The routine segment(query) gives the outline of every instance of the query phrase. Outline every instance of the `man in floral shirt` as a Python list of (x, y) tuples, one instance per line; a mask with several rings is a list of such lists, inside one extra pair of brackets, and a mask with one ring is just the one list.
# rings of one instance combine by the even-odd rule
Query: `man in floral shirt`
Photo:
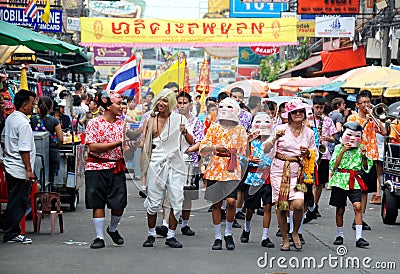
[(86, 166), (85, 179), (86, 187), (85, 200), (87, 209), (93, 209), (93, 220), (96, 236), (90, 247), (96, 249), (105, 247), (104, 236), (105, 208), (106, 204), (111, 210), (111, 221), (106, 230), (115, 245), (123, 245), (124, 241), (117, 229), (118, 224), (127, 204), (127, 192), (125, 172), (125, 165), (123, 157), (122, 145), (123, 129), (124, 122), (118, 118), (122, 113), (122, 97), (118, 94), (112, 92), (102, 91), (98, 97), (98, 101), (105, 110), (104, 115), (91, 119), (88, 124), (86, 134), (86, 143), (89, 148), (88, 158)]

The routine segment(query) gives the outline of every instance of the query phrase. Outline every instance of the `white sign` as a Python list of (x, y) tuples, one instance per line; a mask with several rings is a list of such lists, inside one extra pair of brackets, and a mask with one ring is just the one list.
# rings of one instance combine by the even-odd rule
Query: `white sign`
[(90, 15), (92, 17), (101, 17), (106, 15), (109, 16), (129, 16), (136, 13), (138, 9), (136, 5), (132, 3), (125, 1), (90, 1), (89, 5)]
[(67, 17), (67, 31), (80, 31), (80, 18), (72, 17)]
[(335, 17), (315, 17), (315, 37), (354, 37), (355, 27), (355, 17), (341, 17), (337, 16)]

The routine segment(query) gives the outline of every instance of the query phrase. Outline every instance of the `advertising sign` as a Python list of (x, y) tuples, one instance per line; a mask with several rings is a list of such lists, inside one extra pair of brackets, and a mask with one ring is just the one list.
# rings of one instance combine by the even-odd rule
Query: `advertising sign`
[(297, 24), (297, 36), (300, 37), (315, 37), (315, 21), (298, 21)]
[(93, 17), (112, 16), (123, 17), (132, 17), (138, 10), (137, 6), (135, 4), (125, 1), (91, 1), (89, 2), (89, 6), (90, 16)]
[(288, 7), (287, 3), (262, 3), (258, 2), (252, 3), (245, 3), (240, 0), (230, 0), (230, 17), (233, 18), (281, 18), (281, 11), (287, 11)]
[(279, 47), (275, 47), (259, 46), (252, 46), (251, 48), (253, 52), (257, 53), (259, 55), (268, 56), (270, 55), (279, 53)]
[(315, 37), (354, 37), (355, 25), (355, 17), (337, 17), (317, 17), (315, 20)]
[(259, 65), (261, 62), (261, 60), (266, 58), (268, 57), (260, 55), (253, 51), (251, 47), (239, 47), (238, 60), (238, 65)]
[(297, 0), (298, 8), (297, 13), (300, 14), (358, 14), (359, 12), (360, 0), (339, 0), (341, 1), (335, 0)]
[(94, 65), (97, 66), (120, 66), (132, 56), (132, 48), (130, 47), (104, 48), (106, 47), (94, 47)]
[(67, 17), (67, 31), (80, 31), (80, 18), (74, 17)]
[(186, 46), (206, 47), (207, 46), (251, 46), (255, 45), (272, 46), (297, 45), (297, 20), (294, 18), (263, 19), (259, 18), (237, 18), (169, 20), (161, 19), (105, 18), (95, 18), (81, 17), (81, 45), (88, 46), (115, 47), (122, 46), (151, 47), (169, 46), (176, 45), (181, 47)]
[(34, 18), (33, 19), (24, 14), (25, 8), (12, 8), (0, 7), (0, 20), (17, 25), (28, 26), (33, 29), (45, 32), (62, 32), (62, 10), (57, 10), (51, 9), (50, 17), (50, 21), (47, 25), (40, 19), (43, 13), (43, 9), (39, 9)]

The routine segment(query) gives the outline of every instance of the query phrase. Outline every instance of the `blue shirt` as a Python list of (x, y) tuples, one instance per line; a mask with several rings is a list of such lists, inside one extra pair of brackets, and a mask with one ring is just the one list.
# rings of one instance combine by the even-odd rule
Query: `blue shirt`
[[(251, 148), (252, 156), (255, 157), (259, 157), (261, 161), (259, 165), (250, 162), (249, 165), (251, 167), (268, 168), (266, 167), (271, 166), (272, 162), (273, 159), (267, 154), (263, 152), (262, 145), (263, 142), (257, 139), (254, 139), (251, 144)], [(249, 172), (246, 179), (245, 184), (251, 185), (253, 186), (257, 186), (261, 185), (265, 183), (265, 179), (262, 179), (263, 172), (251, 173)]]

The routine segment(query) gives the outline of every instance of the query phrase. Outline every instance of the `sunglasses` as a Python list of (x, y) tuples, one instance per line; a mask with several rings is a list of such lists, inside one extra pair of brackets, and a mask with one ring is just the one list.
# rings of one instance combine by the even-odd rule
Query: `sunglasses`
[(294, 110), (290, 112), (293, 114), (304, 114), (305, 112), (305, 110), (303, 109), (299, 109), (301, 110)]

